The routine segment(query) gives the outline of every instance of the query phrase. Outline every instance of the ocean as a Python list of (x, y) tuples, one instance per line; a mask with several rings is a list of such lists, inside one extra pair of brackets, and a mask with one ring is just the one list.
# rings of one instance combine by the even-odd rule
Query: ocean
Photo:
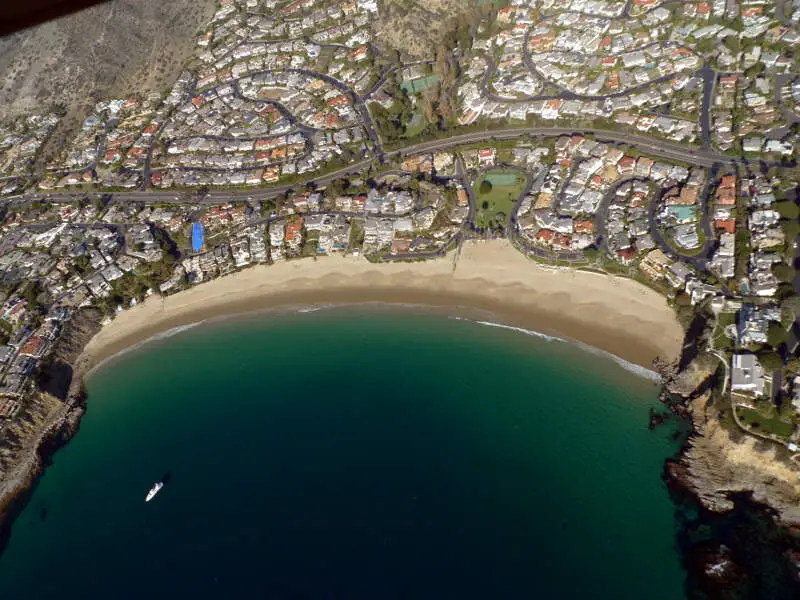
[[(606, 357), (565, 342), (412, 308), (346, 307), (207, 323), (151, 342), (111, 361), (88, 379), (88, 410), (74, 439), (57, 454), (13, 528), (7, 549), (0, 558), (0, 596), (3, 600), (120, 598), (431, 599), (576, 599), (594, 598), (670, 600), (682, 599), (685, 576), (675, 544), (675, 508), (661, 479), (663, 460), (678, 450), (668, 426), (648, 431), (649, 408), (658, 406), (656, 384)], [(143, 498), (154, 481), (166, 476), (169, 482), (149, 505)]]

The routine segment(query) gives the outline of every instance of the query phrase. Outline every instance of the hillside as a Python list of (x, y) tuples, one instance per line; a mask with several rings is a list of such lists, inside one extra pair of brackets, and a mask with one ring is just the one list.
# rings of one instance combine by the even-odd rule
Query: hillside
[(213, 14), (216, 4), (215, 0), (113, 0), (0, 39), (0, 102), (5, 118), (46, 109), (54, 104), (63, 104), (69, 115), (58, 128), (51, 145), (58, 144), (82, 119), (87, 105), (95, 99), (126, 94), (133, 90), (169, 88), (194, 49), (195, 37), (201, 27)]
[(416, 60), (433, 58), (437, 46), (445, 35), (454, 29), (461, 16), (478, 12), (475, 0), (386, 0), (382, 6), (376, 26), (376, 41), (383, 50), (393, 50), (399, 52), (404, 60)]

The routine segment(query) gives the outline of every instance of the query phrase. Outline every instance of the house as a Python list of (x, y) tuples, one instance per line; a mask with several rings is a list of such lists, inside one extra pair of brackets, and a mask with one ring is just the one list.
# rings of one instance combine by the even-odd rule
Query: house
[(302, 233), (303, 219), (295, 216), (294, 218), (288, 218), (286, 224), (285, 240), (289, 249), (295, 252), (298, 252), (302, 243)]
[(631, 263), (636, 256), (636, 252), (633, 248), (629, 247), (628, 248), (624, 248), (617, 251), (617, 256), (619, 261), (626, 265)]
[(28, 338), (24, 344), (20, 348), (19, 354), (23, 356), (28, 356), (36, 358), (41, 358), (46, 348), (46, 342), (42, 337), (34, 335)]
[(480, 149), (478, 152), (478, 162), (481, 167), (491, 167), (495, 165), (496, 152), (496, 148), (487, 148), (485, 149)]
[(751, 393), (757, 396), (763, 396), (766, 382), (763, 369), (757, 358), (754, 354), (733, 354), (731, 364), (731, 391)]
[(687, 280), (691, 276), (691, 272), (687, 266), (680, 262), (675, 262), (667, 267), (664, 271), (664, 275), (670, 285), (675, 288), (683, 287)]
[(716, 229), (724, 232), (727, 234), (735, 234), (736, 224), (736, 219), (716, 219), (714, 222)]
[(626, 176), (632, 176), (634, 172), (636, 162), (634, 158), (626, 155), (624, 156), (618, 161), (617, 166), (620, 174)]
[(747, 303), (742, 305), (737, 318), (737, 336), (739, 344), (743, 346), (747, 346), (753, 344), (765, 344), (769, 341), (767, 336), (770, 322), (775, 321), (779, 322), (781, 317), (780, 310), (778, 307), (761, 307)]
[(654, 249), (647, 254), (639, 263), (639, 268), (650, 278), (654, 280), (662, 278), (672, 261), (659, 249)]
[(792, 143), (786, 141), (772, 140), (767, 140), (764, 150), (766, 152), (774, 152), (779, 153), (783, 155), (791, 155), (794, 149)]
[(392, 240), (391, 253), (393, 255), (408, 253), (411, 245), (411, 240), (399, 238)]
[(635, 175), (638, 177), (646, 178), (650, 176), (651, 170), (653, 166), (655, 161), (643, 156), (638, 158), (635, 169)]
[(763, 138), (759, 136), (751, 136), (743, 139), (742, 143), (742, 147), (744, 152), (760, 152), (762, 148), (763, 142)]
[(554, 238), (555, 234), (554, 230), (546, 229), (541, 229), (534, 235), (534, 243), (546, 246), (551, 244)]
[(554, 120), (558, 118), (559, 114), (559, 110), (561, 106), (562, 100), (560, 99), (552, 99), (546, 101), (542, 110), (541, 115), (543, 119), (550, 120)]

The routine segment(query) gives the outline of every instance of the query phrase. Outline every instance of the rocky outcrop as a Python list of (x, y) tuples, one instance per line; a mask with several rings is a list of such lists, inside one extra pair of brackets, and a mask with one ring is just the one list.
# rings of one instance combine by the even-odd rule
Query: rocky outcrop
[(37, 384), (40, 390), (65, 401), (69, 400), (71, 395), (76, 398), (80, 395), (81, 377), (75, 377), (76, 372), (82, 374), (88, 366), (80, 357), (84, 348), (89, 341), (101, 328), (100, 324), (102, 317), (101, 312), (96, 309), (85, 309), (72, 315), (65, 325), (64, 330), (53, 351), (43, 363), (39, 373)]
[(100, 327), (101, 312), (91, 309), (75, 313), (69, 320), (52, 353), (43, 366), (39, 375), (39, 389), (28, 400), (23, 414), (9, 431), (4, 432), (3, 454), (0, 458), (0, 553), (8, 539), (11, 523), (27, 502), (43, 469), (50, 464), (52, 455), (67, 443), (76, 432), (85, 409), (85, 394), (83, 380), (90, 366), (85, 358), (81, 356), (84, 347)]
[(685, 446), (678, 458), (667, 463), (666, 474), (669, 479), (693, 492), (706, 508), (719, 513), (733, 509), (731, 494), (739, 492), (752, 493), (753, 500), (775, 509), (784, 524), (800, 523), (800, 464), (791, 460), (788, 451), (780, 445), (763, 441), (740, 430), (731, 417), (727, 399), (720, 398), (717, 389), (722, 385), (718, 378), (721, 364), (718, 358), (701, 353), (680, 370), (675, 364), (658, 363), (653, 366), (662, 374), (664, 385), (663, 401), (670, 406), (672, 412), (690, 420), (692, 429)]
[(734, 507), (729, 495), (735, 492), (749, 492), (755, 501), (771, 507), (776, 511), (779, 519), (785, 524), (800, 524), (800, 465), (791, 460), (787, 451), (780, 445), (760, 440), (737, 430), (735, 424), (723, 422), (724, 416), (709, 400), (709, 394), (692, 401), (690, 406), (695, 433), (691, 438), (681, 460), (686, 466), (685, 479), (707, 508), (717, 511), (729, 510)]

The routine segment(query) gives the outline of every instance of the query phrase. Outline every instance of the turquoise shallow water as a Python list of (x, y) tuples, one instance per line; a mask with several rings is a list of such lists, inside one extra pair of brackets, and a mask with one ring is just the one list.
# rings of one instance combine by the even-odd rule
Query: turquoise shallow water
[[(683, 597), (683, 575), (674, 546), (674, 510), (660, 475), (664, 458), (676, 450), (666, 430), (647, 431), (648, 409), (656, 404), (657, 387), (611, 362), (569, 345), (420, 312), (360, 308), (266, 317), (203, 325), (128, 353), (89, 378), (89, 408), (77, 436), (57, 456), (13, 530), (8, 548), (0, 560), (0, 595), (4, 600), (42, 598), (432, 598), (593, 598), (673, 600)], [(169, 471), (171, 480), (151, 504), (142, 502), (150, 484)]]

